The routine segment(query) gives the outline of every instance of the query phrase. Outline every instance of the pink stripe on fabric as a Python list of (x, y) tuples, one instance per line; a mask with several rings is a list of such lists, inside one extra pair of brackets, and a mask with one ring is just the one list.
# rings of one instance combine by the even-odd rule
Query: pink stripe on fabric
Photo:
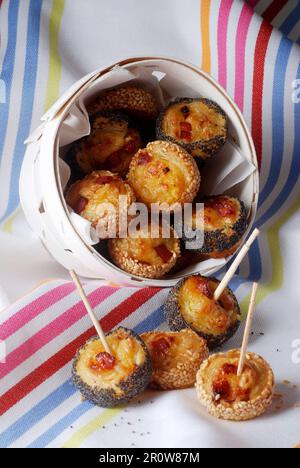
[(254, 14), (252, 9), (245, 3), (242, 10), (239, 21), (238, 26), (236, 40), (236, 47), (235, 82), (235, 101), (239, 107), (243, 113), (244, 107), (244, 100), (245, 78), (245, 63), (246, 43), (247, 37), (249, 30), (250, 24)]
[(229, 17), (231, 9), (233, 5), (233, 0), (222, 0), (219, 13), (218, 26), (218, 51), (219, 73), (219, 81), (222, 86), (226, 89), (227, 85), (227, 36)]
[(71, 283), (66, 283), (55, 288), (42, 295), (29, 304), (28, 304), (16, 313), (4, 323), (0, 325), (0, 339), (5, 340), (15, 333), (20, 329), (26, 324), (42, 313), (47, 309), (61, 300), (71, 293), (75, 290), (75, 286)]
[[(0, 366), (0, 379), (7, 375), (23, 362), (30, 357), (45, 345), (50, 342), (82, 318), (87, 312), (82, 302), (80, 301), (73, 306), (26, 341), (13, 351), (7, 356), (5, 365)], [(94, 291), (88, 296), (92, 307), (94, 308), (110, 297), (118, 290), (114, 287), (103, 287)]]

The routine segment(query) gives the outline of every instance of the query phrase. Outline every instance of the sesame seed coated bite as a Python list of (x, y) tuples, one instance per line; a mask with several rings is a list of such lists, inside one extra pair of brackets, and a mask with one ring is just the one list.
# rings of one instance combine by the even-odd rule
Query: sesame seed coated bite
[(172, 228), (170, 229), (171, 235), (169, 238), (163, 238), (162, 228), (159, 228), (159, 238), (151, 238), (151, 230), (149, 225), (148, 229), (141, 229), (137, 234), (137, 236), (117, 239), (109, 239), (108, 245), (110, 256), (113, 261), (118, 267), (127, 272), (134, 275), (146, 278), (154, 279), (161, 278), (165, 275), (172, 269), (180, 255), (180, 241), (174, 236), (174, 232)]
[(186, 203), (191, 203), (197, 195), (200, 185), (200, 174), (194, 159), (187, 152), (177, 145), (168, 142), (156, 141), (148, 144), (146, 148), (138, 151), (132, 160), (127, 179), (134, 191), (138, 201), (144, 203), (149, 207), (153, 204), (166, 204), (170, 207), (175, 204), (180, 208)]
[(257, 417), (263, 414), (271, 404), (274, 396), (274, 375), (272, 370), (268, 363), (261, 357), (248, 351), (244, 367), (241, 377), (237, 374), (240, 355), (240, 350), (232, 350), (226, 353), (221, 353), (210, 356), (201, 366), (197, 374), (196, 386), (197, 396), (201, 404), (206, 407), (209, 413), (218, 418), (227, 420), (240, 421), (252, 419)]
[(143, 87), (131, 84), (127, 84), (109, 89), (99, 94), (87, 107), (88, 113), (92, 115), (100, 111), (113, 110), (119, 110), (127, 112), (141, 118), (150, 120), (156, 118), (158, 114), (158, 105), (154, 96), (150, 92), (143, 88)]
[(178, 332), (170, 332), (154, 331), (143, 333), (141, 336), (147, 347), (151, 357), (153, 369), (152, 378), (150, 387), (157, 390), (171, 390), (188, 388), (194, 385), (196, 380), (196, 375), (202, 362), (208, 357), (208, 348), (205, 340), (201, 338), (189, 328)]

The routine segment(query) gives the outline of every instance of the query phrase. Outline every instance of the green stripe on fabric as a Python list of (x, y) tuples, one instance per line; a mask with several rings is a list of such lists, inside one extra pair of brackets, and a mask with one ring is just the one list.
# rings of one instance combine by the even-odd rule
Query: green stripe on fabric
[(53, 0), (52, 10), (50, 15), (49, 34), (49, 66), (45, 104), (45, 110), (46, 112), (55, 102), (59, 97), (60, 93), (60, 87), (62, 71), (62, 67), (59, 46), (59, 37), (61, 22), (65, 6), (65, 0)]

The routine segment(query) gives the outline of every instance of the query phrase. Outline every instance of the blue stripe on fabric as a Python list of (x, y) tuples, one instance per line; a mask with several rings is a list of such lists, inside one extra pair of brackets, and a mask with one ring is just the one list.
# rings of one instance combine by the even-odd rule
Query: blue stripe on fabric
[[(299, 157), (300, 151), (300, 104), (295, 104), (295, 136), (294, 147), (291, 165), (287, 180), (282, 190), (266, 213), (256, 222), (256, 227), (261, 227), (273, 217), (280, 209), (290, 196), (298, 181), (300, 176), (300, 161)], [(262, 273), (262, 264), (258, 240), (253, 245), (249, 256), (250, 270), (250, 274), (249, 278), (256, 281), (260, 280)], [(299, 65), (296, 79), (300, 79), (300, 65)]]
[(4, 216), (0, 219), (0, 223), (15, 210), (19, 203), (19, 192), (18, 188), (20, 171), (25, 151), (24, 142), (30, 131), (37, 76), (39, 43), (40, 39), (40, 22), (43, 0), (31, 0), (30, 3), (28, 21), (28, 27), (24, 76), (22, 98), (20, 119), (18, 125), (18, 130), (13, 157), (13, 162), (11, 171), (11, 175), (9, 199), (8, 205)]
[(6, 448), (42, 419), (47, 414), (51, 412), (65, 400), (72, 396), (76, 391), (75, 387), (72, 384), (71, 379), (70, 379), (58, 388), (48, 396), (42, 400), (34, 407), (20, 418), (6, 430), (0, 434), (0, 448)]
[(298, 1), (298, 4), (295, 8), (286, 19), (282, 25), (281, 24), (280, 31), (283, 33), (287, 36), (289, 35), (298, 22), (300, 17), (300, 1)]
[[(277, 56), (274, 73), (274, 82), (272, 104), (272, 124), (273, 128), (272, 132), (273, 144), (270, 172), (265, 186), (259, 198), (259, 206), (261, 206), (271, 194), (278, 180), (283, 163), (284, 147), (284, 100), (286, 73), (289, 59), (292, 49), (293, 44), (285, 38), (283, 38), (280, 45)], [(263, 272), (261, 255), (260, 251), (259, 242), (255, 241), (249, 253), (249, 265), (250, 269), (249, 280), (254, 281), (258, 281), (261, 279)], [(256, 227), (261, 227), (272, 215), (272, 211), (268, 210), (264, 216), (256, 223)], [(271, 206), (276, 207), (275, 211), (280, 208), (278, 201)]]
[(43, 448), (50, 444), (52, 440), (53, 440), (57, 437), (65, 430), (78, 420), (82, 416), (88, 411), (95, 407), (95, 406), (87, 401), (85, 401), (76, 407), (64, 417), (55, 424), (48, 430), (39, 437), (26, 448)]
[(260, 195), (259, 202), (259, 206), (261, 206), (272, 192), (278, 180), (283, 161), (284, 149), (284, 119), (285, 115), (284, 110), (284, 101), (286, 85), (286, 75), (289, 58), (292, 50), (293, 44), (284, 38), (281, 42), (277, 56), (275, 67), (274, 79), (272, 111), (272, 142), (273, 146), (272, 153), (270, 170), (266, 184)]
[(164, 307), (162, 306), (154, 312), (148, 317), (138, 325), (134, 329), (136, 333), (140, 334), (141, 333), (152, 330), (156, 328), (164, 322)]
[(15, 60), (17, 36), (17, 29), (19, 9), (19, 0), (11, 0), (9, 5), (8, 16), (8, 38), (7, 47), (2, 66), (0, 78), (5, 83), (6, 103), (0, 103), (0, 164), (2, 159), (5, 139), (6, 135), (9, 113), (12, 83)]
[[(4, 449), (8, 447), (45, 417), (66, 400), (76, 393), (76, 389), (72, 384), (71, 379), (68, 379), (65, 383), (41, 401), (29, 411), (21, 417), (13, 424), (0, 434), (0, 447)], [(52, 427), (36, 440), (33, 444), (38, 442), (38, 446), (47, 445), (70, 425), (68, 414), (63, 419), (55, 424), (55, 428)], [(133, 329), (138, 333), (160, 326), (164, 319), (162, 307), (160, 307), (149, 315), (149, 316)], [(82, 403), (72, 410), (70, 418), (74, 418), (73, 422), (82, 415), (82, 406), (83, 404), (86, 412), (89, 408), (83, 403)]]
[(244, 284), (248, 281), (248, 279), (237, 276), (233, 276), (235, 277), (230, 281), (230, 285), (229, 285), (232, 291), (235, 293), (240, 286)]
[[(296, 185), (299, 180), (300, 174), (300, 129), (300, 104), (294, 104), (295, 112), (295, 116), (294, 127), (295, 136), (294, 147), (291, 165), (286, 183), (282, 190), (270, 208), (259, 220), (257, 224), (260, 226), (268, 221), (282, 206), (286, 201), (291, 194)], [(300, 65), (299, 65), (296, 79), (300, 80)]]

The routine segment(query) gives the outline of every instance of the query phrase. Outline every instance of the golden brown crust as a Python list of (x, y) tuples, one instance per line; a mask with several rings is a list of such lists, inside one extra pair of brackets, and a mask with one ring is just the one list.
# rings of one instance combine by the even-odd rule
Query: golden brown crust
[(168, 390), (188, 388), (195, 384), (197, 372), (201, 364), (208, 356), (207, 342), (190, 329), (186, 329), (178, 332), (169, 332), (153, 331), (141, 334), (141, 337), (144, 341), (150, 354), (153, 368), (151, 388), (158, 390)]
[[(123, 181), (119, 176), (108, 171), (95, 171), (71, 186), (66, 196), (66, 200), (69, 206), (78, 214), (92, 223), (92, 226), (96, 228), (99, 222), (103, 228), (108, 227), (110, 223), (115, 222), (118, 230), (119, 212), (119, 197), (123, 196), (127, 204), (127, 210), (135, 200), (135, 195), (130, 185)], [(116, 209), (112, 211), (104, 210), (103, 208), (104, 204), (110, 204)]]
[(165, 313), (170, 329), (176, 331), (189, 327), (206, 340), (211, 350), (222, 345), (234, 335), (240, 324), (241, 318), (239, 305), (237, 300), (230, 288), (226, 288), (219, 301), (215, 301), (213, 295), (220, 281), (214, 278), (206, 277), (199, 275), (192, 275), (181, 280), (170, 292), (167, 300), (165, 304)]
[[(210, 414), (221, 419), (237, 421), (242, 421), (256, 418), (265, 412), (272, 402), (274, 394), (274, 375), (272, 370), (268, 363), (261, 357), (253, 353), (247, 353), (246, 361), (245, 365), (251, 366), (257, 372), (255, 380), (252, 389), (254, 396), (244, 401), (234, 401), (229, 402), (220, 398), (220, 395), (216, 395), (213, 390), (213, 380), (211, 375), (209, 374), (218, 359), (222, 359), (222, 363), (228, 361), (237, 365), (240, 357), (240, 350), (233, 350), (226, 353), (220, 353), (210, 356), (201, 366), (197, 374), (196, 387), (197, 395), (199, 400), (207, 409)], [(253, 388), (260, 389), (255, 393)], [(240, 378), (243, 379), (244, 372)]]
[[(194, 207), (192, 219), (187, 220), (183, 236), (185, 241), (186, 247), (193, 251), (205, 255), (204, 260), (208, 258), (225, 258), (233, 254), (238, 248), (247, 229), (248, 221), (248, 213), (243, 202), (237, 198), (227, 195), (218, 195), (205, 198), (202, 202), (204, 205), (204, 242), (203, 239), (202, 210), (199, 215)], [(197, 227), (197, 218), (200, 223)]]
[(137, 152), (131, 162), (128, 175), (128, 181), (135, 191), (138, 201), (144, 203), (149, 206), (156, 203), (162, 204), (166, 203), (171, 207), (176, 204), (178, 209), (186, 203), (191, 203), (198, 193), (201, 179), (199, 171), (194, 159), (182, 148), (172, 143), (161, 141), (156, 141), (148, 144), (146, 148)]
[(141, 234), (139, 238), (113, 239), (109, 239), (108, 246), (110, 256), (114, 263), (120, 268), (128, 273), (141, 277), (153, 279), (161, 278), (172, 269), (180, 255), (180, 241), (174, 237), (167, 239), (150, 239), (150, 229), (149, 233)]
[(73, 381), (75, 385), (79, 390), (84, 398), (99, 406), (106, 407), (113, 407), (123, 405), (127, 403), (133, 398), (143, 391), (148, 385), (151, 379), (152, 368), (151, 361), (147, 348), (141, 338), (131, 330), (120, 327), (106, 335), (112, 355), (104, 353), (104, 349), (98, 337), (93, 337), (78, 350), (73, 363), (72, 371)]
[(92, 115), (100, 111), (113, 110), (120, 110), (132, 113), (142, 118), (151, 119), (155, 119), (158, 114), (158, 105), (154, 97), (151, 93), (139, 86), (127, 84), (129, 85), (124, 85), (107, 90), (102, 93), (93, 101), (87, 106), (88, 113)]
[(71, 150), (72, 157), (76, 162), (83, 173), (88, 174), (95, 170), (107, 170), (124, 176), (127, 174), (131, 160), (136, 152), (142, 145), (141, 138), (139, 132), (131, 126), (128, 117), (118, 112), (104, 112), (94, 115), (91, 121), (91, 133), (74, 144)]
[(205, 160), (213, 155), (225, 144), (228, 133), (228, 120), (226, 115), (222, 109), (213, 101), (206, 99), (179, 98), (171, 103), (161, 113), (157, 121), (157, 129), (156, 127), (157, 138), (173, 142), (179, 144), (195, 157)]

